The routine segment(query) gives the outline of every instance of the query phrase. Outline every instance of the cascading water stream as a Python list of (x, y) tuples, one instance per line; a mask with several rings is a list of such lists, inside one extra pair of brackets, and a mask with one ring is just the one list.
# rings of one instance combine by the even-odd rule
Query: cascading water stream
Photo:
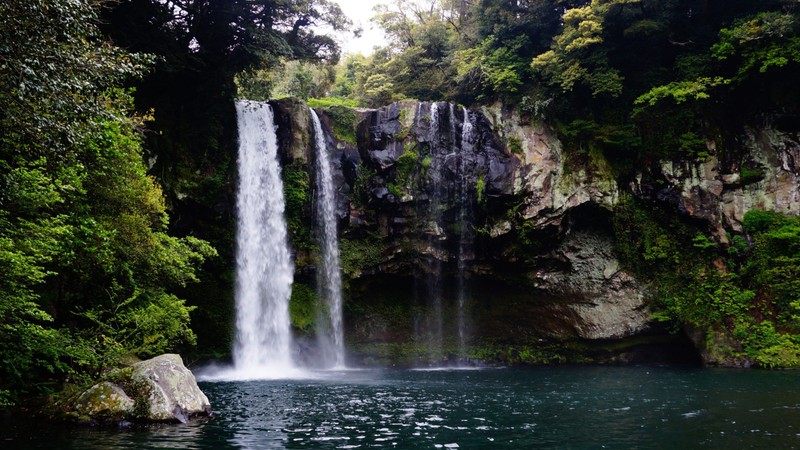
[(317, 222), (321, 229), (319, 233), (322, 259), (321, 270), (318, 270), (318, 292), (327, 312), (318, 322), (318, 336), (325, 365), (332, 368), (345, 368), (345, 363), (342, 312), (341, 274), (339, 258), (336, 212), (336, 194), (333, 181), (330, 156), (321, 124), (319, 118), (314, 110), (309, 108), (314, 128), (316, 156), (316, 169), (315, 173), (317, 190), (316, 200)]
[(287, 230), (284, 215), (284, 194), (277, 155), (278, 145), (273, 113), (269, 104), (240, 100), (236, 105), (239, 134), (239, 183), (237, 197), (238, 227), (237, 231), (236, 284), (236, 335), (233, 356), (234, 365), (232, 377), (243, 379), (276, 378), (288, 376), (295, 370), (291, 355), (291, 338), (288, 306), (294, 270), (287, 242)]
[[(430, 145), (430, 167), (431, 181), (427, 214), (427, 233), (431, 257), (427, 277), (427, 288), (429, 316), (424, 330), (427, 336), (429, 363), (437, 365), (445, 355), (445, 331), (442, 280), (443, 282), (442, 259), (448, 254), (442, 243), (446, 218), (443, 213), (443, 206), (454, 202), (458, 208), (456, 217), (459, 230), (456, 252), (457, 267), (455, 293), (457, 313), (455, 328), (458, 340), (458, 354), (465, 358), (468, 327), (466, 310), (468, 295), (466, 279), (466, 262), (472, 250), (473, 235), (471, 225), (473, 212), (470, 194), (474, 161), (474, 125), (467, 109), (462, 108), (464, 118), (461, 124), (461, 134), (459, 135), (455, 104), (447, 103), (448, 109), (444, 111), (438, 103), (431, 103), (427, 138)], [(442, 136), (443, 119), (448, 119), (449, 135)], [(455, 181), (448, 181), (448, 176), (456, 176)], [(420, 117), (422, 110), (421, 105), (416, 114)], [(443, 117), (442, 112), (449, 113)]]
[(474, 152), (473, 125), (467, 109), (463, 106), (463, 113), (464, 117), (462, 126), (460, 163), (459, 202), (460, 229), (457, 267), (458, 271), (457, 290), (459, 353), (463, 358), (466, 353), (466, 336), (467, 332), (466, 311), (467, 288), (466, 283), (466, 259), (471, 248), (471, 224), (472, 212), (467, 183), (467, 176), (469, 172), (470, 154)]
[(442, 231), (440, 226), (441, 218), (441, 203), (444, 187), (440, 177), (443, 164), (439, 141), (440, 113), (438, 103), (432, 102), (430, 108), (429, 136), (431, 160), (430, 171), (433, 175), (433, 182), (428, 205), (429, 235), (429, 243), (433, 254), (431, 258), (430, 272), (428, 276), (428, 301), (431, 308), (431, 315), (428, 322), (428, 330), (429, 362), (433, 364), (438, 362), (443, 356), (443, 321), (441, 275), (441, 262), (438, 255), (442, 252), (440, 238)]

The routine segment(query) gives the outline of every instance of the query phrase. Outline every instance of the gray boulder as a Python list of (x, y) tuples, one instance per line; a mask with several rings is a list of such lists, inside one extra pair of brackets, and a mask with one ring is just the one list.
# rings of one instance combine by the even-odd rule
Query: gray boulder
[(147, 409), (145, 419), (151, 421), (177, 421), (185, 423), (192, 417), (210, 414), (211, 407), (207, 397), (199, 388), (193, 374), (184, 365), (180, 356), (176, 354), (165, 354), (136, 364), (131, 367), (131, 382), (135, 385), (146, 387), (142, 390), (147, 396)]

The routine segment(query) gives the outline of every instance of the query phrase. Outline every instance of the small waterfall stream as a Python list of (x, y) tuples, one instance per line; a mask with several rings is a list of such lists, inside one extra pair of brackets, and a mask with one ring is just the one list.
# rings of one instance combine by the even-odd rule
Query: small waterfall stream
[(462, 107), (464, 116), (462, 130), (460, 150), (459, 179), (459, 239), (457, 269), (457, 296), (459, 352), (463, 358), (466, 352), (466, 337), (467, 333), (466, 312), (467, 291), (466, 280), (466, 260), (472, 248), (472, 221), (473, 213), (469, 196), (469, 186), (467, 186), (467, 175), (470, 170), (471, 156), (474, 152), (473, 126), (467, 107)]
[[(421, 334), (428, 346), (428, 363), (438, 366), (452, 349), (453, 341), (445, 338), (456, 334), (459, 356), (465, 357), (468, 331), (467, 306), (469, 294), (466, 279), (467, 260), (471, 258), (474, 236), (472, 225), (473, 220), (472, 175), (475, 163), (474, 126), (468, 110), (462, 106), (463, 120), (459, 123), (456, 106), (452, 103), (442, 104), (430, 103), (429, 126), (425, 138), (430, 146), (430, 177), (428, 209), (424, 212), (427, 222), (426, 231), (430, 254), (426, 277), (427, 312), (428, 316)], [(449, 239), (458, 239), (450, 245), (443, 240), (450, 220), (454, 220), (457, 234)], [(449, 254), (454, 256), (456, 267), (455, 273), (444, 270), (443, 263)], [(454, 286), (445, 289), (444, 284), (447, 279), (454, 279)], [(417, 112), (418, 116), (423, 112), (421, 105)], [(445, 299), (449, 300), (446, 306)]]
[(284, 377), (295, 370), (291, 355), (291, 338), (288, 306), (294, 270), (287, 242), (287, 229), (284, 217), (284, 202), (283, 187), (277, 155), (278, 145), (272, 108), (267, 103), (239, 101), (236, 105), (239, 134), (239, 183), (237, 195), (237, 209), (238, 217), (236, 271), (236, 334), (233, 355), (234, 366), (232, 376), (241, 379), (270, 378)]
[(336, 212), (336, 195), (330, 157), (323, 130), (318, 116), (314, 110), (309, 108), (314, 128), (316, 157), (315, 172), (317, 190), (316, 201), (316, 214), (321, 252), (321, 266), (318, 270), (318, 294), (327, 314), (320, 314), (317, 321), (317, 332), (323, 363), (326, 367), (343, 368), (345, 364), (342, 313), (341, 271), (340, 267)]
[[(444, 347), (443, 317), (442, 268), (439, 256), (443, 251), (439, 237), (443, 234), (441, 227), (441, 202), (446, 192), (446, 186), (434, 177), (428, 204), (428, 227), (429, 245), (432, 251), (429, 270), (427, 277), (427, 290), (430, 313), (427, 322), (429, 363), (436, 365), (442, 360)], [(430, 170), (432, 174), (439, 174), (444, 164), (443, 150), (439, 144), (439, 133), (441, 114), (438, 103), (432, 102), (430, 108), (429, 135), (431, 163)]]

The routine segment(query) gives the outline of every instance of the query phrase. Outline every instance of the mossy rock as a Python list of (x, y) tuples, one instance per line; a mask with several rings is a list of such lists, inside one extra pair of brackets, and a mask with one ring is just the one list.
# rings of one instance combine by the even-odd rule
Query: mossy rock
[(179, 355), (173, 354), (165, 354), (110, 373), (105, 381), (96, 384), (82, 393), (74, 403), (67, 414), (81, 422), (99, 421), (104, 422), (118, 422), (126, 420), (142, 422), (186, 422), (193, 417), (210, 414), (211, 409), (208, 399), (200, 390), (193, 375), (184, 365)]
[(93, 386), (80, 395), (73, 408), (80, 421), (89, 421), (93, 420), (110, 421), (120, 421), (130, 417), (133, 413), (135, 408), (135, 401), (129, 397), (121, 387), (114, 383), (105, 381)]

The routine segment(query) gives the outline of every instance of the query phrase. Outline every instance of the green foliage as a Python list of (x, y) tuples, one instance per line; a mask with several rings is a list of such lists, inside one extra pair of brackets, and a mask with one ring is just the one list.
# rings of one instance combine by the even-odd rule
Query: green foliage
[(781, 227), (789, 221), (786, 216), (776, 211), (758, 210), (750, 210), (745, 213), (743, 217), (743, 228), (747, 233), (754, 234), (763, 232)]
[[(30, 162), (15, 158), (5, 161), (13, 165), (9, 172), (13, 185), (0, 213), (0, 257), (8, 262), (13, 272), (0, 286), (7, 301), (3, 313), (7, 318), (0, 336), (0, 353), (13, 352), (18, 354), (0, 368), (10, 389), (19, 390), (25, 385), (34, 386), (41, 380), (96, 371), (125, 354), (152, 356), (180, 345), (193, 345), (195, 338), (189, 326), (190, 308), (168, 291), (197, 280), (197, 268), (207, 258), (217, 254), (206, 242), (190, 237), (179, 239), (166, 235), (167, 220), (163, 196), (153, 179), (146, 176), (137, 133), (131, 121), (119, 119), (114, 121), (99, 121), (70, 158), (51, 159), (43, 157)], [(19, 352), (20, 344), (26, 345), (28, 352)], [(44, 308), (54, 312), (53, 316), (43, 313)]]
[[(702, 234), (695, 232), (690, 250), (679, 244), (688, 240), (692, 230), (656, 210), (648, 210), (630, 200), (624, 200), (615, 212), (615, 228), (619, 253), (624, 266), (654, 283), (655, 319), (681, 324), (687, 324), (705, 331), (712, 342), (712, 353), (718, 358), (738, 357), (736, 348), (714, 344), (713, 336), (727, 333), (737, 340), (743, 355), (762, 367), (796, 367), (800, 364), (797, 334), (800, 329), (800, 257), (800, 220), (774, 212), (753, 210), (745, 213), (744, 226), (754, 244), (739, 235), (729, 236), (730, 243), (725, 253), (718, 252), (719, 246)], [(725, 259), (727, 271), (711, 261)]]
[[(521, 90), (530, 70), (525, 60), (519, 56), (520, 50), (530, 44), (527, 38), (520, 36), (513, 40), (500, 43), (495, 36), (490, 36), (478, 46), (460, 51), (454, 54), (453, 61), (456, 72), (455, 81), (463, 85), (474, 85), (479, 89), (505, 97), (513, 96)], [(484, 99), (486, 95), (478, 95), (478, 100)]]
[(422, 160), (421, 165), (424, 169), (428, 169), (431, 165), (433, 160), (431, 156), (429, 155), (425, 155)]
[(696, 157), (702, 159), (708, 158), (709, 154), (706, 150), (705, 141), (694, 132), (688, 132), (681, 134), (678, 138), (678, 145), (680, 150), (685, 153)]
[(740, 337), (744, 341), (748, 356), (752, 357), (758, 366), (768, 368), (800, 367), (800, 345), (797, 334), (779, 333), (772, 322), (764, 321), (757, 325), (740, 331)]
[(508, 139), (508, 146), (513, 154), (522, 155), (525, 153), (522, 147), (522, 143), (519, 137), (515, 136), (509, 136)]
[(0, 69), (0, 108), (4, 112), (0, 126), (3, 130), (2, 144), (8, 149), (15, 147), (14, 153), (31, 152), (41, 155), (62, 156), (74, 150), (73, 145), (84, 140), (91, 131), (86, 125), (96, 118), (108, 118), (113, 114), (99, 100), (105, 88), (140, 74), (153, 59), (149, 56), (128, 53), (101, 41), (97, 27), (98, 13), (96, 2), (85, 0), (54, 0), (46, 2), (32, 2), (25, 0), (8, 0), (0, 8), (3, 19), (0, 23), (0, 45), (3, 63)]
[(312, 288), (305, 284), (295, 282), (292, 286), (292, 291), (289, 306), (290, 319), (293, 327), (304, 332), (308, 332), (312, 330), (315, 324), (318, 305), (316, 291)]
[(657, 86), (637, 98), (634, 103), (638, 105), (642, 105), (653, 106), (657, 103), (666, 99), (670, 99), (678, 104), (691, 100), (695, 101), (709, 99), (710, 97), (709, 90), (721, 86), (729, 84), (731, 80), (719, 77), (702, 77), (689, 81), (685, 81), (673, 82), (663, 86)]
[(412, 177), (417, 171), (419, 162), (418, 161), (419, 156), (413, 149), (406, 149), (403, 154), (399, 156), (396, 162), (397, 177), (397, 181), (400, 186), (408, 187)]
[(554, 39), (551, 49), (535, 57), (530, 66), (549, 83), (558, 85), (565, 92), (571, 91), (579, 84), (589, 88), (593, 96), (601, 95), (618, 96), (622, 93), (624, 79), (618, 70), (611, 65), (607, 55), (608, 51), (604, 46), (604, 24), (607, 16), (618, 11), (627, 2), (623, 0), (614, 0), (610, 1), (592, 0), (590, 4), (566, 10), (563, 16), (564, 25), (562, 31)]
[(363, 103), (369, 106), (377, 107), (380, 105), (385, 105), (391, 103), (395, 97), (395, 85), (387, 75), (378, 73), (367, 77), (363, 85)]
[(172, 349), (177, 345), (195, 345), (196, 337), (189, 326), (190, 319), (189, 314), (194, 308), (186, 306), (184, 301), (173, 295), (162, 292), (147, 293), (135, 292), (133, 297), (124, 300), (116, 304), (104, 304), (87, 311), (77, 313), (78, 316), (91, 322), (94, 326), (79, 332), (89, 340), (94, 339), (98, 336), (102, 336), (103, 357), (112, 363), (117, 359), (131, 354), (144, 358), (156, 356)]
[(317, 108), (322, 109), (329, 108), (335, 106), (340, 106), (350, 108), (355, 108), (359, 105), (355, 100), (343, 97), (325, 97), (323, 98), (309, 98), (307, 101), (308, 106), (312, 108)]
[(698, 233), (692, 240), (693, 247), (697, 249), (704, 250), (712, 249), (716, 247), (716, 243), (710, 239), (706, 236)]
[(787, 64), (800, 62), (800, 37), (796, 35), (798, 27), (797, 19), (792, 12), (764, 11), (753, 16), (737, 20), (731, 28), (722, 28), (719, 33), (720, 40), (709, 49), (717, 60), (726, 60), (737, 56), (741, 60), (736, 75), (738, 80), (742, 80), (756, 70), (761, 73), (786, 66)]
[(765, 177), (766, 171), (761, 166), (750, 167), (743, 165), (740, 170), (740, 175), (741, 183), (744, 185), (750, 184), (762, 181)]
[[(538, 255), (542, 245), (541, 239), (537, 234), (536, 226), (532, 222), (524, 217), (525, 202), (525, 198), (518, 198), (513, 206), (506, 211), (506, 219), (512, 223), (512, 230), (516, 231), (516, 236), (521, 252), (520, 256), (524, 258), (534, 258)], [(490, 234), (486, 228), (476, 228), (477, 233)], [(485, 179), (483, 189), (485, 192)]]
[(794, 329), (800, 331), (797, 307), (800, 296), (800, 219), (784, 217), (771, 217), (763, 212), (749, 211), (745, 217), (746, 229), (752, 230), (753, 245), (752, 264), (744, 268), (752, 280), (768, 294), (775, 309), (775, 315), (778, 320)]
[(403, 196), (403, 192), (402, 189), (393, 183), (387, 183), (387, 191), (394, 196), (399, 199)]
[(355, 206), (358, 207), (362, 206), (363, 201), (368, 197), (371, 181), (376, 175), (376, 171), (367, 165), (361, 162), (357, 169), (357, 178), (354, 183), (353, 190), (352, 200)]
[(733, 257), (742, 256), (746, 256), (750, 249), (749, 245), (743, 237), (739, 235), (735, 235), (733, 236), (729, 236), (730, 242), (728, 249), (728, 254)]
[(149, 356), (195, 342), (189, 324), (190, 308), (174, 293), (197, 278), (200, 265), (217, 252), (204, 241), (192, 237), (178, 238), (167, 235), (168, 218), (161, 189), (152, 177), (147, 176), (142, 156), (140, 118), (131, 118), (132, 93), (114, 87), (138, 71), (149, 58), (129, 54), (98, 39), (96, 3), (84, 1), (38, 3), (12, 1), (3, 3), (2, 42), (4, 64), (0, 68), (0, 100), (5, 110), (0, 125), (6, 131), (0, 139), (0, 173), (5, 185), (0, 198), (0, 262), (6, 271), (0, 282), (0, 402), (8, 404), (20, 396), (46, 393), (68, 377), (79, 384), (113, 364), (123, 355)]
[(520, 365), (546, 365), (582, 362), (585, 358), (586, 348), (577, 343), (551, 342), (538, 342), (534, 344), (512, 344), (490, 340), (485, 340), (479, 344), (468, 347), (466, 358), (493, 363)]
[(366, 63), (366, 59), (363, 55), (357, 54), (350, 54), (337, 66), (334, 85), (332, 91), (332, 95), (340, 97), (352, 99), (356, 96), (357, 80), (358, 75), (364, 71)]
[(487, 200), (486, 193), (486, 184), (483, 176), (479, 176), (476, 181), (475, 191), (476, 193), (476, 200), (479, 205), (485, 205)]

